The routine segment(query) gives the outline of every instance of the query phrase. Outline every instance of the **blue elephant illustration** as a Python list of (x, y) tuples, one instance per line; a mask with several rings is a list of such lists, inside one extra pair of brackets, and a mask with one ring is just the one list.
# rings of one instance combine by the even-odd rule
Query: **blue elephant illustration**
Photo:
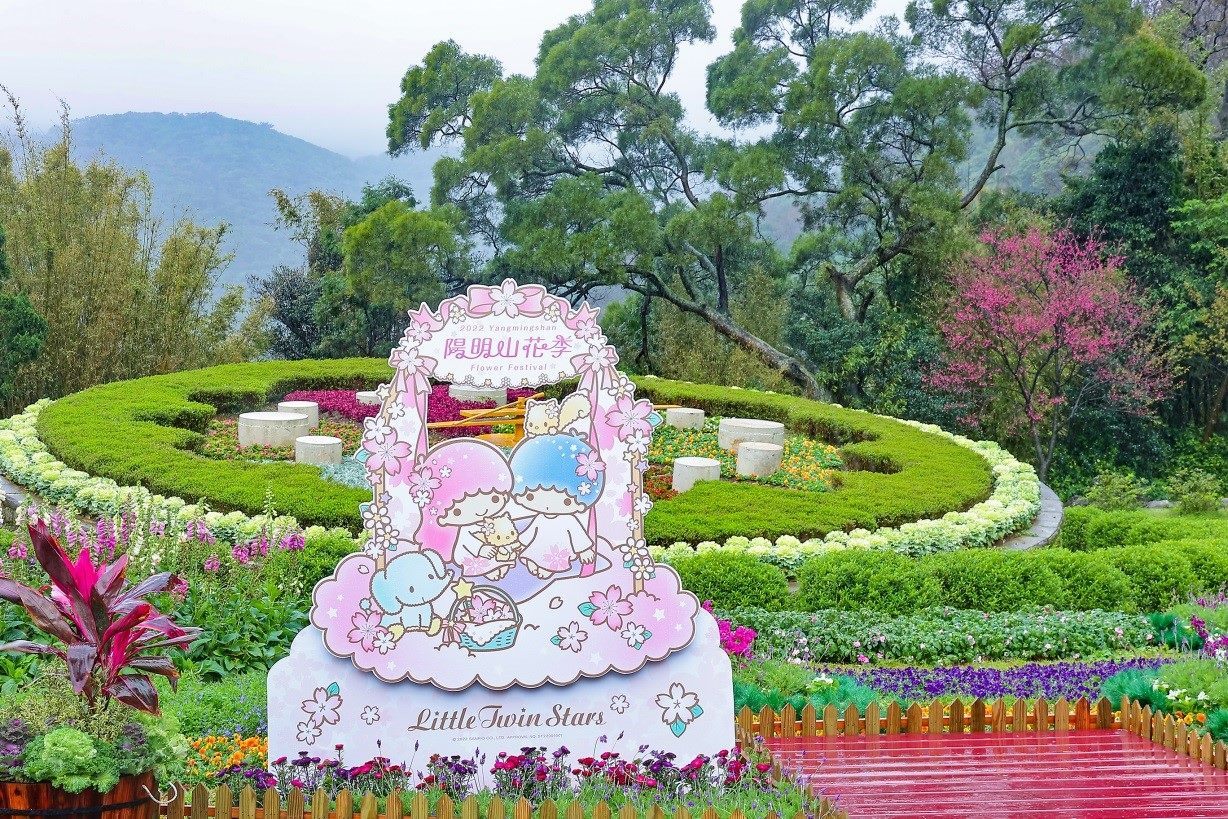
[(383, 624), (397, 640), (405, 631), (423, 631), (432, 636), (440, 631), (442, 622), (435, 609), (441, 604), (440, 598), (452, 587), (453, 576), (445, 567), (441, 554), (429, 549), (400, 555), (390, 561), (382, 572), (377, 572), (371, 581), (372, 596), (385, 613)]

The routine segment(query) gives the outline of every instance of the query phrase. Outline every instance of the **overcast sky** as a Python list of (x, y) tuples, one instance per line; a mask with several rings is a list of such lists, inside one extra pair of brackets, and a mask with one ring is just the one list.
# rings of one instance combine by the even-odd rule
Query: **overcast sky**
[[(60, 98), (70, 104), (74, 116), (133, 111), (217, 112), (230, 117), (271, 123), (278, 129), (350, 156), (383, 152), (387, 105), (397, 99), (399, 79), (434, 43), (451, 37), (466, 50), (496, 56), (510, 72), (530, 72), (541, 34), (573, 14), (591, 8), (591, 0), (0, 0), (0, 82), (18, 94), (31, 120), (40, 126), (53, 121)], [(742, 0), (712, 0), (717, 42), (689, 49), (680, 61), (675, 85), (696, 122), (704, 124), (703, 95), (705, 65), (728, 49), (730, 34), (737, 24)], [(879, 13), (901, 14), (907, 0), (879, 0)]]

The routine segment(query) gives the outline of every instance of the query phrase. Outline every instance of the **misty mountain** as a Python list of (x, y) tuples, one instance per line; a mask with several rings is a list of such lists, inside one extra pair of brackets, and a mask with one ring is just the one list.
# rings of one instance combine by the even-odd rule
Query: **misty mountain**
[(101, 154), (129, 170), (146, 172), (153, 186), (156, 210), (167, 221), (184, 214), (201, 224), (227, 223), (231, 228), (224, 245), (235, 257), (221, 278), (226, 283), (245, 283), (250, 275), (263, 275), (279, 264), (299, 264), (302, 252), (285, 232), (273, 229), (277, 211), (268, 191), (276, 186), (293, 195), (316, 189), (356, 198), (363, 186), (393, 175), (409, 183), (421, 202), (429, 198), (432, 165), (439, 152), (419, 153), (396, 159), (381, 154), (354, 159), (275, 130), (270, 124), (233, 119), (214, 113), (131, 113), (85, 117), (72, 121), (74, 157), (80, 161)]

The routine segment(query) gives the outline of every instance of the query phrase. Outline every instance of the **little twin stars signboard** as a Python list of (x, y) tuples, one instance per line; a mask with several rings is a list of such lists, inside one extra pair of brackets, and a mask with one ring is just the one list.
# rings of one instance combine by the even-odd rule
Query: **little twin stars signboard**
[[(658, 416), (616, 366), (617, 359), (588, 304), (575, 308), (536, 285), (520, 286), (510, 279), (495, 287), (471, 286), (466, 294), (410, 313), (410, 326), (390, 358), (395, 377), (380, 389), (381, 410), (366, 422), (362, 450), (373, 499), (361, 508), (367, 536), (362, 552), (348, 556), (315, 589), (310, 626), (297, 636), (290, 655), (269, 672), (270, 754), (275, 757), (343, 745), (350, 761), (382, 755), (405, 763), (431, 754), (513, 751), (527, 745), (587, 750), (604, 737), (624, 736), (628, 752), (641, 745), (685, 755), (714, 752), (733, 743), (731, 675), (714, 620), (681, 585), (673, 569), (654, 564), (645, 543), (643, 521), (652, 503), (642, 488), (649, 443)], [(566, 396), (527, 401), (523, 438), (507, 449), (477, 438), (432, 439), (428, 432), (428, 399), (433, 381), (490, 387), (528, 387), (565, 382), (577, 384)]]

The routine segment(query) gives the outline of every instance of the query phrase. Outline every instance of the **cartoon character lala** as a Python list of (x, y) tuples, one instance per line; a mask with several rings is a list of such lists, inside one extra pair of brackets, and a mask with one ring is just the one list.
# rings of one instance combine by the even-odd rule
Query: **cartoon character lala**
[(534, 514), (520, 536), (523, 547), (519, 557), (531, 574), (543, 579), (569, 569), (576, 558), (584, 564), (592, 564), (596, 557), (596, 546), (587, 529), (587, 511), (598, 501), (604, 487), (604, 475), (597, 454), (586, 441), (573, 435), (549, 434), (524, 439), (513, 449), (511, 467), (514, 480), (513, 503)]
[(511, 472), (502, 452), (492, 445), (475, 439), (460, 439), (442, 443), (428, 452), (425, 465), (431, 474), (431, 497), (422, 510), (423, 518), (415, 539), (424, 547), (438, 553), (446, 560), (458, 565), (464, 578), (483, 577), (491, 581), (502, 579), (515, 564), (510, 540), (499, 545), (488, 542), (489, 520), (497, 517), (507, 505), (512, 484)]

